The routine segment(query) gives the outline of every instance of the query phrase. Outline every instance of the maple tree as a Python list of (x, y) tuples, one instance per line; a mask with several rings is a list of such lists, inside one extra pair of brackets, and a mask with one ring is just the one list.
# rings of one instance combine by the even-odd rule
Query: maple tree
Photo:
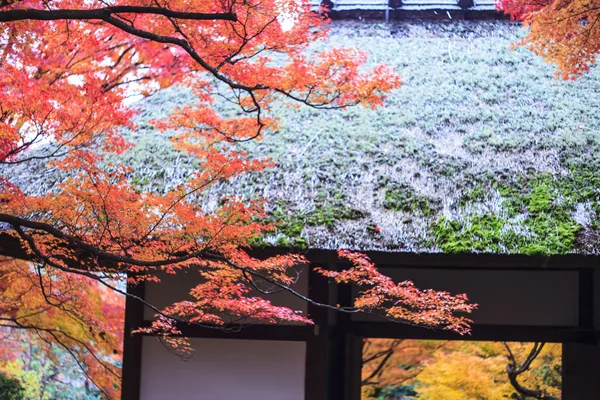
[[(0, 261), (0, 325), (7, 335), (21, 333), (11, 341), (2, 338), (3, 346), (8, 354), (0, 355), (0, 359), (5, 361), (23, 359), (23, 346), (34, 342), (44, 356), (59, 366), (60, 361), (53, 349), (57, 345), (68, 353), (81, 368), (84, 375), (94, 384), (104, 390), (107, 395), (114, 397), (120, 375), (117, 363), (120, 359), (120, 352), (123, 335), (124, 304), (122, 296), (100, 284), (96, 279), (91, 279), (52, 268), (43, 268), (41, 264), (35, 264), (36, 271), (32, 272), (32, 265), (24, 260), (4, 259)], [(22, 341), (25, 336), (28, 340)]]
[(518, 44), (527, 46), (536, 53), (541, 56), (548, 62), (555, 63), (561, 76), (565, 79), (574, 79), (586, 72), (596, 62), (596, 56), (600, 50), (600, 33), (597, 23), (600, 18), (600, 9), (595, 2), (580, 0), (498, 0), (497, 7), (502, 11), (508, 14), (515, 19), (522, 20), (529, 29), (529, 34)]
[[(537, 388), (531, 388), (523, 386), (517, 379), (532, 368), (532, 364), (542, 353), (546, 344), (539, 342), (534, 343), (528, 353), (525, 353), (519, 360), (519, 354), (514, 351), (509, 343), (503, 342), (508, 354), (507, 358), (509, 362), (506, 367), (506, 371), (511, 385), (518, 393), (524, 396), (542, 400), (558, 400), (561, 398), (548, 393), (547, 388), (540, 388), (539, 382), (537, 382)], [(557, 393), (556, 382), (551, 382), (556, 384), (552, 387), (548, 388), (555, 393)], [(555, 367), (553, 371), (555, 375), (560, 367)], [(554, 361), (557, 357), (551, 356), (549, 360)], [(546, 352), (543, 358), (548, 358), (548, 352)], [(552, 350), (556, 351), (555, 345)], [(532, 384), (531, 380), (527, 383)], [(522, 348), (520, 352), (524, 353)]]
[[(268, 160), (257, 160), (236, 149), (235, 142), (259, 139), (266, 129), (276, 129), (277, 121), (269, 107), (278, 100), (320, 108), (342, 108), (355, 105), (382, 106), (385, 94), (401, 85), (398, 75), (382, 64), (366, 71), (366, 55), (353, 50), (338, 49), (309, 53), (309, 43), (327, 38), (326, 19), (311, 11), (307, 1), (279, 0), (72, 1), (0, 0), (0, 163), (4, 164), (0, 181), (0, 253), (7, 257), (0, 263), (0, 321), (4, 327), (34, 331), (42, 342), (65, 347), (80, 364), (86, 375), (111, 399), (119, 395), (119, 372), (114, 363), (120, 356), (121, 332), (118, 295), (131, 296), (156, 312), (157, 320), (143, 332), (164, 336), (175, 349), (187, 350), (187, 343), (179, 338), (178, 323), (220, 327), (249, 318), (272, 323), (282, 321), (311, 322), (309, 317), (250, 293), (266, 284), (321, 306), (344, 312), (370, 312), (413, 325), (467, 332), (469, 320), (458, 313), (474, 309), (465, 296), (415, 288), (411, 282), (395, 283), (378, 272), (366, 256), (345, 251), (338, 253), (352, 265), (345, 271), (319, 271), (337, 282), (360, 287), (353, 306), (343, 307), (316, 303), (294, 290), (294, 267), (307, 261), (302, 256), (291, 254), (258, 259), (248, 255), (249, 241), (274, 227), (264, 222), (263, 202), (230, 196), (213, 209), (203, 209), (197, 200), (214, 183), (273, 166)], [(131, 146), (119, 133), (123, 127), (135, 129), (131, 119), (136, 112), (123, 101), (135, 93), (146, 96), (174, 84), (192, 88), (198, 102), (174, 111), (167, 119), (153, 122), (158, 129), (177, 129), (173, 147), (197, 158), (197, 170), (185, 183), (168, 188), (165, 193), (141, 192), (130, 183), (131, 166), (105, 162), (106, 154), (121, 153)], [(193, 298), (159, 309), (123, 290), (123, 283), (158, 282), (157, 272), (175, 273), (185, 268), (198, 273), (200, 283), (189, 293)], [(65, 176), (49, 193), (33, 193), (13, 179), (10, 166), (42, 160)], [(223, 115), (214, 107), (215, 97), (223, 97), (239, 106), (238, 115)]]

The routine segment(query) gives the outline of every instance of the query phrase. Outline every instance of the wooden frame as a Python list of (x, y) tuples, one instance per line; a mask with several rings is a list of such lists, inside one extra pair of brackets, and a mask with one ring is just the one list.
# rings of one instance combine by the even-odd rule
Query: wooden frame
[[(378, 266), (389, 268), (411, 268), (460, 270), (578, 271), (578, 327), (487, 325), (474, 325), (472, 335), (463, 337), (451, 332), (429, 330), (390, 322), (364, 322), (352, 321), (348, 315), (335, 314), (331, 311), (312, 305), (308, 305), (308, 313), (315, 322), (315, 326), (283, 325), (253, 325), (234, 332), (226, 332), (212, 329), (182, 326), (182, 330), (187, 337), (202, 338), (300, 341), (306, 342), (305, 400), (358, 400), (360, 396), (361, 342), (364, 337), (456, 340), (525, 341), (539, 341), (597, 345), (600, 334), (594, 327), (594, 271), (600, 267), (600, 257), (575, 255), (540, 257), (513, 255), (461, 255), (366, 252)], [(142, 357), (142, 336), (129, 334), (133, 330), (150, 322), (143, 319), (143, 304), (128, 297), (126, 305), (122, 400), (139, 400)], [(318, 301), (330, 304), (350, 304), (352, 300), (351, 288), (329, 284), (325, 278), (309, 269), (309, 281), (308, 296)], [(306, 252), (306, 257), (312, 265), (326, 266), (331, 269), (338, 269), (342, 264), (334, 251), (319, 250)], [(272, 249), (253, 253), (257, 257), (263, 258), (279, 253)], [(144, 285), (129, 289), (143, 298)]]

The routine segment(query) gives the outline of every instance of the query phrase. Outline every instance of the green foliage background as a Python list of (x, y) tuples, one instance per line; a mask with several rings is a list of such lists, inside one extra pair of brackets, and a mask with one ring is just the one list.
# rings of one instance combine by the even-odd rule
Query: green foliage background
[(0, 372), (0, 400), (24, 400), (24, 389), (19, 380), (14, 378), (8, 377), (5, 373)]

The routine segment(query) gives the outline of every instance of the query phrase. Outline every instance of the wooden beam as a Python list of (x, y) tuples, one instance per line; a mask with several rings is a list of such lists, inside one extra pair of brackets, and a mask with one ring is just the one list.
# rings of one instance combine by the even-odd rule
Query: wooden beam
[[(206, 338), (229, 339), (269, 340), (280, 341), (308, 341), (314, 334), (314, 327), (307, 325), (278, 325), (256, 324), (244, 326), (223, 328), (217, 327), (204, 327), (193, 325), (177, 324), (177, 328), (181, 330), (183, 336), (190, 338)], [(151, 326), (152, 321), (144, 321), (142, 326), (147, 327)]]
[[(600, 269), (600, 255), (584, 255), (578, 254), (539, 256), (533, 256), (514, 254), (476, 254), (466, 253), (462, 254), (430, 253), (393, 252), (377, 251), (363, 251), (378, 267), (403, 268), (459, 269), (494, 270), (577, 270), (585, 268)], [(315, 266), (326, 266), (331, 258), (337, 258), (337, 252), (333, 250), (308, 250), (303, 254)], [(267, 248), (251, 251), (251, 255), (261, 259), (285, 253), (290, 251), (283, 249)]]
[[(410, 268), (414, 267), (425, 268), (463, 269), (532, 270), (544, 269), (573, 270), (586, 268), (595, 269), (600, 269), (600, 255), (583, 255), (579, 254), (540, 256), (531, 256), (510, 254), (470, 254), (420, 253), (400, 252), (364, 251), (374, 263), (380, 266), (399, 268)], [(26, 260), (33, 259), (27, 247), (19, 239), (5, 231), (0, 231), (0, 255)], [(337, 258), (336, 250), (317, 250), (306, 250), (305, 255), (313, 265), (327, 265), (332, 257)], [(250, 251), (251, 255), (260, 258), (289, 253), (289, 249), (267, 248)], [(82, 259), (87, 258), (84, 253)]]
[(585, 268), (600, 268), (600, 256), (594, 255), (565, 255), (543, 256), (534, 256), (499, 254), (459, 254), (425, 253), (421, 254), (410, 253), (365, 252), (376, 265), (395, 268), (410, 268), (461, 269), (497, 270), (571, 270)]
[(471, 334), (462, 336), (453, 332), (428, 329), (390, 322), (353, 322), (349, 328), (354, 333), (359, 336), (369, 338), (394, 338), (417, 339), (446, 340), (470, 340), (493, 341), (513, 341), (530, 342), (534, 341), (551, 342), (565, 342), (588, 343), (600, 337), (600, 331), (592, 329), (582, 329), (575, 327), (516, 326), (500, 325), (473, 325)]

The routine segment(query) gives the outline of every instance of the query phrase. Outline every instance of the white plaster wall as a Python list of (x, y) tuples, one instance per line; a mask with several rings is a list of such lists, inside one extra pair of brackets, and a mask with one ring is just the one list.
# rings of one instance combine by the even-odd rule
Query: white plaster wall
[[(200, 282), (200, 277), (198, 273), (193, 271), (179, 271), (176, 275), (161, 274), (161, 283), (146, 283), (145, 298), (147, 301), (160, 309), (175, 302), (185, 300), (192, 300), (188, 292)], [(253, 292), (249, 295), (255, 295), (266, 299), (279, 306), (285, 306), (295, 310), (302, 311), (305, 315), (307, 312), (307, 303), (287, 292), (280, 292), (268, 295), (262, 294), (257, 292)], [(300, 273), (298, 277), (298, 281), (291, 288), (304, 295), (308, 295), (308, 267), (299, 267)], [(144, 320), (152, 320), (155, 312), (149, 308), (145, 306), (144, 315)]]
[[(423, 289), (429, 288), (456, 293), (466, 293), (471, 301), (479, 304), (479, 309), (469, 316), (475, 323), (491, 325), (574, 326), (578, 325), (578, 276), (576, 271), (517, 271), (513, 270), (495, 271), (421, 269), (400, 269), (382, 268), (380, 271), (393, 278), (396, 282), (407, 279), (413, 281), (418, 288)], [(371, 316), (355, 315), (356, 320), (372, 320)]]
[(166, 349), (155, 337), (144, 337), (142, 346), (141, 395), (140, 400), (304, 400), (305, 368), (306, 343), (302, 342), (269, 341), (226, 339), (190, 339), (195, 352), (193, 357), (186, 362)]

